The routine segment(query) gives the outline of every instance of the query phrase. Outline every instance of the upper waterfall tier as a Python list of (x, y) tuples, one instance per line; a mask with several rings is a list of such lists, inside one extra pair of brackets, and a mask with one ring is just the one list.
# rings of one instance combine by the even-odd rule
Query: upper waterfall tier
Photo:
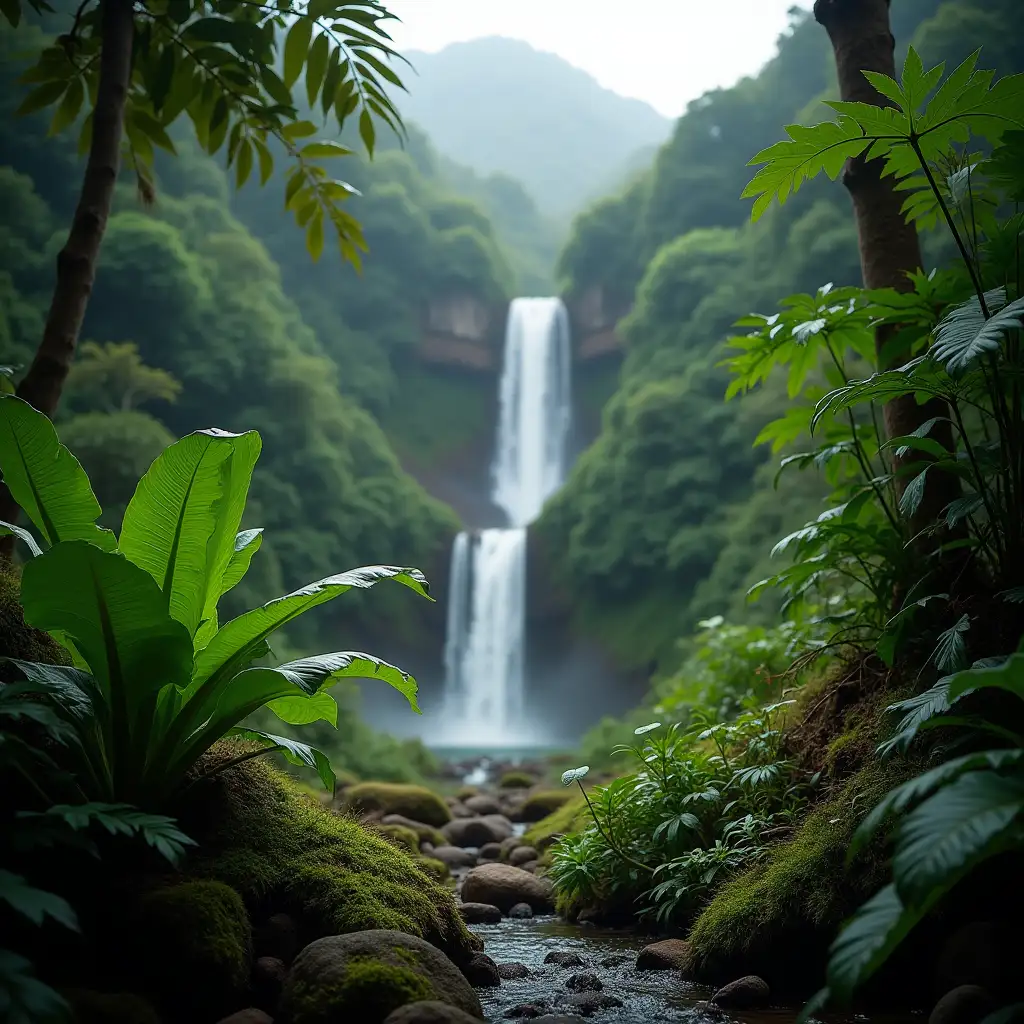
[(517, 298), (509, 305), (502, 376), (500, 386), (500, 408), (493, 473), (492, 499), (507, 514), (510, 527), (526, 526), (538, 517), (545, 502), (563, 483), (571, 417), (570, 329), (566, 308), (559, 298)]

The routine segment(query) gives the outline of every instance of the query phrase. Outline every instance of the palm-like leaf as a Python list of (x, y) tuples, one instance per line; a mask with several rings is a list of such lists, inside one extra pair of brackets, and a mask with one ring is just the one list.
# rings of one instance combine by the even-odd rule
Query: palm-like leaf
[(264, 745), (270, 750), (277, 750), (291, 763), (300, 767), (307, 767), (316, 771), (326, 789), (333, 793), (336, 781), (335, 774), (326, 755), (318, 749), (289, 738), (250, 729), (234, 729), (230, 735)]
[(999, 288), (986, 293), (985, 297), (990, 316), (986, 316), (976, 295), (949, 312), (936, 328), (935, 341), (930, 354), (938, 361), (944, 363), (949, 373), (955, 375), (963, 372), (982, 356), (999, 350), (1007, 333), (1024, 326), (1024, 296), (1006, 304), (1005, 289)]

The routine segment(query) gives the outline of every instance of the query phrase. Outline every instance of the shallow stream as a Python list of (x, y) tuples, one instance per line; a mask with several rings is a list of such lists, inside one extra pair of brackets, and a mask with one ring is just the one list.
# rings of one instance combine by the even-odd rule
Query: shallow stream
[[(710, 989), (680, 980), (676, 971), (634, 971), (637, 953), (652, 939), (641, 935), (578, 927), (548, 916), (526, 920), (505, 919), (498, 925), (474, 925), (470, 929), (484, 940), (486, 953), (499, 964), (516, 962), (526, 965), (531, 975), (519, 980), (503, 980), (500, 987), (477, 989), (489, 1024), (506, 1021), (507, 1009), (545, 999), (550, 1005), (548, 1012), (569, 1014), (577, 1011), (561, 1001), (569, 995), (564, 982), (573, 974), (583, 972), (596, 974), (604, 986), (601, 994), (616, 996), (624, 1005), (597, 1011), (589, 1020), (611, 1024), (668, 1024), (686, 1021), (695, 1024), (721, 1023), (733, 1020), (748, 1024), (790, 1024), (797, 1018), (798, 1008), (784, 1008), (740, 1014), (715, 1011), (713, 1015), (699, 1006), (712, 995)], [(577, 953), (585, 962), (585, 967), (566, 968), (543, 963), (549, 952)], [(912, 1024), (914, 1017), (871, 1016), (871, 1024)], [(864, 1024), (868, 1017), (829, 1015), (827, 1024)]]

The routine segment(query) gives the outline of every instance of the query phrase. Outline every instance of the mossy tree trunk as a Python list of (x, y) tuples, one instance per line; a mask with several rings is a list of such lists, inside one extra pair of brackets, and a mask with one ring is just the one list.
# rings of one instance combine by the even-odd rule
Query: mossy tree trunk
[[(906, 222), (901, 210), (902, 197), (894, 187), (894, 178), (881, 176), (883, 160), (858, 157), (849, 160), (842, 179), (853, 201), (864, 287), (869, 288), (892, 288), (905, 293), (913, 288), (907, 275), (922, 268), (922, 258), (916, 227)], [(889, 0), (815, 0), (814, 17), (826, 29), (834, 49), (841, 99), (881, 106), (891, 105), (864, 76), (865, 69), (895, 78), (894, 41), (890, 25)], [(947, 405), (936, 398), (920, 405), (912, 395), (894, 399), (883, 407), (887, 437), (906, 436), (934, 417), (946, 417), (934, 426), (930, 435), (951, 451), (954, 446)], [(957, 477), (947, 473), (931, 473), (927, 480), (924, 497), (909, 524), (911, 536), (915, 536), (939, 519), (943, 509), (961, 493)], [(876, 346), (880, 370), (908, 361), (909, 353), (892, 347), (900, 326), (888, 325), (877, 331)], [(904, 458), (893, 460), (897, 472), (907, 463), (929, 458), (920, 452), (909, 452)], [(906, 473), (897, 479), (897, 493), (901, 494), (910, 478)]]
[[(96, 267), (112, 204), (119, 170), (124, 115), (132, 71), (134, 17), (132, 0), (102, 0), (102, 47), (88, 158), (79, 197), (68, 239), (57, 257), (57, 278), (42, 338), (26, 376), (17, 387), (17, 395), (51, 418), (56, 411), (74, 355), (95, 277)], [(19, 511), (6, 488), (0, 485), (0, 519), (14, 522)], [(14, 539), (9, 537), (0, 542), (0, 552), (10, 557)]]

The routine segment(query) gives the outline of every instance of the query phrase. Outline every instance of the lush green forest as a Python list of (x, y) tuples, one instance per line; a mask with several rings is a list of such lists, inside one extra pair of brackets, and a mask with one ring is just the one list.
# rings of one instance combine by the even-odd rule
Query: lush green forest
[[(772, 379), (754, 393), (723, 403), (731, 373), (724, 366), (736, 320), (750, 312), (773, 313), (781, 296), (859, 282), (860, 268), (850, 202), (841, 184), (818, 179), (751, 225), (749, 202), (739, 197), (751, 173), (746, 161), (777, 138), (779, 125), (828, 119), (820, 100), (834, 94), (834, 66), (827, 38), (809, 14), (801, 13), (781, 40), (778, 54), (758, 75), (694, 101), (646, 173), (578, 216), (558, 264), (562, 287), (570, 297), (601, 288), (608, 306), (632, 309), (618, 327), (627, 348), (619, 388), (604, 410), (602, 434), (577, 464), (566, 486), (548, 507), (540, 524), (554, 572), (571, 592), (574, 612), (582, 628), (612, 641), (622, 662), (673, 669), (681, 656), (675, 643), (701, 619), (721, 613), (738, 622), (769, 622), (778, 610), (770, 594), (751, 604), (745, 591), (777, 565), (768, 555), (777, 539), (822, 512), (826, 486), (814, 469), (790, 474), (775, 488), (778, 457), (767, 444), (753, 447), (763, 427), (792, 401), (784, 379)], [(943, 59), (954, 65), (980, 44), (987, 64), (1006, 72), (1019, 68), (1021, 57), (1006, 41), (1022, 22), (1015, 3), (981, 5), (905, 0), (893, 4), (892, 19), (899, 60), (912, 42), (929, 66)], [(952, 254), (952, 241), (935, 231), (924, 239), (929, 266)]]

